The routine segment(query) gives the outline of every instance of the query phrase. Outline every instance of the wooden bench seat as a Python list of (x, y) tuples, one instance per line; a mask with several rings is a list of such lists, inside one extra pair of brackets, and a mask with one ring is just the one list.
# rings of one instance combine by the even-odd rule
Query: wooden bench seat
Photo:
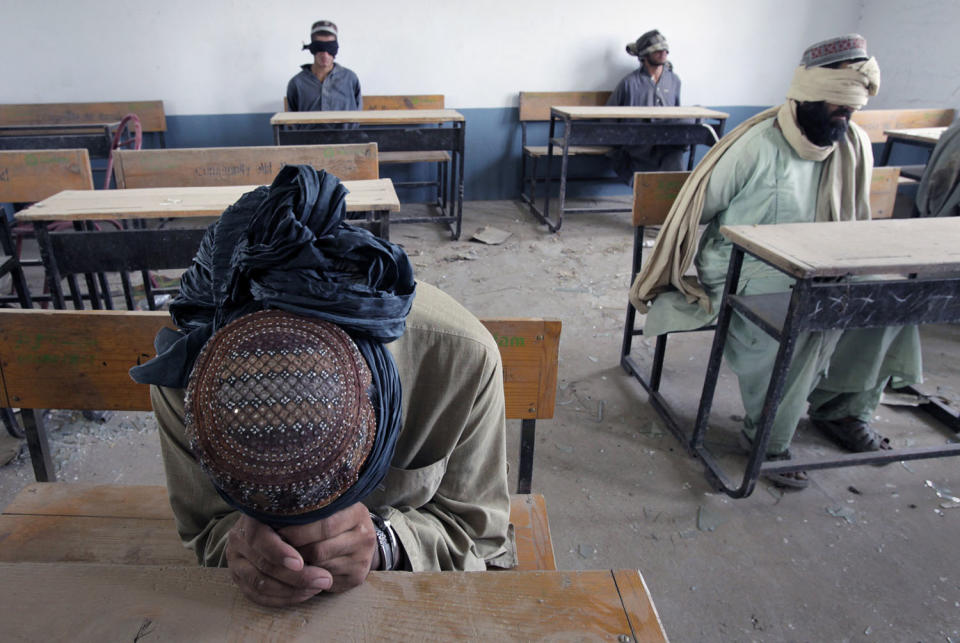
[(883, 143), (887, 142), (886, 130), (899, 129), (908, 129), (934, 127), (943, 127), (951, 125), (956, 118), (956, 110), (952, 109), (867, 109), (855, 111), (850, 119), (865, 130), (869, 137), (871, 143)]
[(419, 162), (432, 162), (445, 163), (451, 161), (451, 156), (449, 152), (442, 150), (430, 150), (426, 151), (401, 151), (383, 152), (379, 154), (379, 163), (384, 164), (416, 163)]
[[(133, 382), (128, 375), (129, 368), (154, 356), (153, 340), (160, 328), (171, 325), (169, 313), (159, 311), (137, 311), (0, 309), (0, 408), (20, 408), (37, 481), (54, 481), (55, 473), (39, 408), (151, 411), (148, 387)], [(481, 320), (500, 347), (507, 419), (522, 420), (517, 492), (529, 494), (532, 477), (536, 419), (553, 418), (556, 397), (559, 339), (562, 322), (555, 320), (506, 318)]]
[[(140, 565), (197, 565), (195, 554), (183, 546), (178, 536), (166, 489), (163, 485), (99, 485), (84, 483), (33, 483), (21, 490), (0, 515), (0, 562), (65, 562)], [(510, 518), (515, 530), (518, 560), (517, 570), (556, 570), (556, 564), (544, 498), (541, 494), (512, 495)]]
[[(94, 190), (94, 185), (89, 153), (87, 149), (48, 149), (44, 150), (0, 150), (0, 203), (28, 204), (40, 201), (63, 190)], [(11, 247), (4, 249), (10, 263), (8, 267), (14, 275), (14, 283), (18, 291), (15, 299), (5, 293), (0, 294), (0, 302), (9, 303), (14, 300), (22, 304), (26, 298), (45, 305), (52, 299), (48, 294), (39, 295), (30, 293), (22, 276), (22, 267), (41, 267), (43, 262), (38, 259), (20, 260), (23, 239), (33, 235), (33, 228), (29, 225), (16, 225), (11, 227), (4, 221), (3, 244), (11, 243)]]
[(373, 142), (365, 144), (191, 148), (128, 151), (122, 149), (115, 155), (114, 174), (118, 188), (184, 187), (204, 186), (269, 184), (285, 164), (308, 164), (319, 170), (325, 170), (343, 180), (366, 180), (379, 178), (377, 145)]
[[(569, 156), (583, 155), (600, 156), (607, 154), (612, 148), (603, 146), (570, 146), (568, 152)], [(548, 154), (548, 146), (528, 146), (523, 147), (524, 153), (529, 156), (544, 157)], [(558, 146), (554, 146), (553, 153), (554, 156), (562, 156), (562, 148)]]
[[(945, 127), (952, 124), (956, 118), (956, 110), (948, 108), (944, 109), (892, 109), (862, 110), (854, 112), (850, 119), (866, 131), (871, 142), (875, 144), (887, 144), (888, 138), (885, 133), (889, 130)], [(899, 184), (904, 185), (914, 184), (919, 181), (925, 168), (925, 164), (900, 166)], [(877, 157), (877, 162), (882, 162), (884, 155), (889, 154), (889, 149), (885, 148), (884, 154)]]
[[(109, 152), (110, 140), (108, 135), (103, 142), (98, 134), (109, 134), (109, 130), (103, 130), (103, 125), (119, 123), (127, 114), (135, 114), (139, 121), (142, 132), (158, 137), (160, 147), (165, 147), (166, 119), (162, 100), (83, 102), (22, 104), (0, 104), (0, 129), (7, 128), (6, 133), (16, 138), (24, 136), (39, 136), (38, 140), (49, 139), (73, 140), (69, 147), (89, 147), (97, 157), (106, 158)], [(43, 126), (42, 130), (17, 130), (27, 126)], [(84, 125), (101, 126), (86, 130), (80, 129)], [(57, 125), (64, 126), (60, 131), (52, 127)], [(48, 148), (49, 144), (40, 142), (41, 147)]]
[[(399, 151), (381, 152), (380, 163), (393, 165), (423, 163), (437, 163), (436, 180), (424, 181), (396, 181), (395, 186), (399, 188), (436, 187), (436, 204), (441, 207), (449, 193), (445, 191), (444, 178), (451, 159), (450, 153), (443, 150), (434, 150), (430, 151)], [(445, 96), (440, 95), (363, 95), (363, 110), (395, 110), (399, 109), (428, 110), (445, 110)]]
[[(555, 106), (601, 106), (606, 104), (611, 92), (607, 91), (593, 91), (531, 92), (521, 91), (519, 95), (518, 116), (521, 127), (521, 199), (531, 207), (536, 197), (536, 186), (547, 179), (537, 175), (538, 160), (548, 156), (548, 145), (529, 145), (528, 126), (533, 123), (546, 124), (550, 119), (550, 107)], [(592, 157), (601, 157), (607, 154), (611, 148), (603, 146), (570, 146), (569, 156)], [(593, 177), (576, 177), (577, 180), (606, 180), (607, 177)], [(562, 156), (562, 149), (554, 146), (553, 157)]]

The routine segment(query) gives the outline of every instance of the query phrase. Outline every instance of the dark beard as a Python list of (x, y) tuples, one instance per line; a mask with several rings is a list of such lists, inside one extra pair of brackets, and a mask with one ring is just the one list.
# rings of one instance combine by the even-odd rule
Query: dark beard
[(845, 107), (839, 107), (831, 113), (827, 111), (826, 103), (822, 101), (815, 102), (800, 102), (797, 106), (797, 118), (798, 124), (803, 133), (810, 142), (821, 147), (828, 146), (842, 139), (847, 132), (851, 110)]
[(661, 63), (655, 62), (649, 55), (644, 58), (647, 65), (651, 67), (660, 67), (665, 65), (665, 63)]

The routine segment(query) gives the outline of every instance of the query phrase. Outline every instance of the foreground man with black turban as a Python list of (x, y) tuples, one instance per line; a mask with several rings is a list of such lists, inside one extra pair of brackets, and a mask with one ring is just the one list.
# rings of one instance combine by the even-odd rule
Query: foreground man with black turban
[[(865, 40), (855, 33), (810, 45), (795, 71), (785, 102), (747, 120), (710, 149), (678, 194), (651, 255), (632, 287), (629, 298), (640, 311), (647, 312), (644, 335), (700, 328), (717, 317), (731, 252), (731, 243), (718, 232), (723, 225), (848, 221), (870, 219), (869, 196), (873, 159), (868, 135), (849, 119), (852, 112), (863, 107), (879, 88), (880, 70), (874, 58), (867, 58)], [(813, 425), (846, 449), (859, 452), (891, 448), (888, 442), (869, 425), (886, 384), (909, 384), (921, 381), (921, 359), (918, 329), (910, 326), (805, 332), (799, 336), (772, 429), (767, 454), (768, 459), (790, 459), (789, 446), (806, 407)], [(741, 446), (751, 448), (779, 344), (738, 312), (733, 312), (723, 358), (738, 377), (745, 414)], [(744, 259), (738, 293), (763, 294), (790, 290), (794, 280), (752, 256)], [(802, 488), (810, 484), (805, 472), (768, 475), (779, 486)], [(707, 224), (698, 246), (695, 242), (700, 223)], [(684, 275), (691, 263), (696, 263), (697, 277)]]
[(400, 248), (343, 222), (345, 189), (336, 178), (307, 166), (288, 166), (267, 186), (246, 194), (210, 227), (170, 309), (177, 331), (163, 330), (156, 339), (158, 357), (130, 371), (136, 381), (151, 384), (151, 399), (158, 419), (169, 494), (181, 539), (206, 566), (228, 566), (245, 596), (263, 605), (278, 606), (301, 602), (322, 591), (342, 591), (363, 582), (370, 570), (478, 570), (515, 565), (506, 472), (503, 384), (498, 347), (479, 320), (436, 288), (414, 281), (411, 264)]

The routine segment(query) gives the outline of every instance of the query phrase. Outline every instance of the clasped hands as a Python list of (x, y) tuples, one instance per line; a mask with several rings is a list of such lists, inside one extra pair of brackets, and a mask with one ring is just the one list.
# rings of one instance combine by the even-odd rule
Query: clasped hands
[(321, 520), (304, 525), (288, 526), (276, 530), (243, 514), (229, 533), (226, 549), (227, 562), (233, 579), (247, 598), (264, 606), (276, 607), (300, 603), (323, 591), (341, 592), (361, 584), (370, 570), (380, 565), (375, 530), (366, 507), (361, 503), (357, 503)]

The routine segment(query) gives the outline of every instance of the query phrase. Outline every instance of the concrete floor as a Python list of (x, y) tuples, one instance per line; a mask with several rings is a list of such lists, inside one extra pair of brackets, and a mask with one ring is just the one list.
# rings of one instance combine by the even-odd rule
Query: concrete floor
[[(960, 566), (953, 552), (960, 533), (960, 508), (943, 496), (960, 495), (960, 473), (954, 460), (934, 460), (812, 472), (810, 489), (785, 494), (761, 481), (752, 496), (738, 501), (713, 493), (698, 462), (687, 456), (657, 418), (640, 386), (624, 374), (618, 364), (633, 237), (626, 214), (569, 215), (560, 234), (546, 233), (518, 202), (502, 201), (465, 203), (463, 241), (452, 242), (438, 225), (394, 225), (391, 238), (406, 247), (420, 279), (438, 285), (480, 316), (536, 316), (562, 320), (560, 379), (555, 419), (538, 423), (533, 489), (546, 495), (558, 565), (563, 569), (640, 568), (668, 633), (676, 641), (960, 641)], [(104, 425), (85, 421), (76, 412), (54, 411), (48, 421), (61, 480), (136, 484), (164, 482), (154, 422), (148, 414), (115, 413)], [(693, 422), (711, 337), (691, 334), (671, 342), (663, 388), (683, 419)], [(926, 371), (943, 395), (957, 399), (959, 331), (955, 326), (924, 328)], [(876, 422), (897, 446), (939, 444), (956, 437), (911, 408), (881, 406)], [(732, 375), (723, 373), (715, 402), (710, 442), (732, 469), (743, 465), (733, 443), (742, 410)], [(28, 458), (23, 454), (0, 470), (0, 507), (33, 478)], [(834, 449), (803, 422), (793, 446), (798, 452), (827, 453)], [(489, 246), (467, 240), (483, 224), (513, 232), (503, 245)], [(512, 463), (517, 461), (519, 423), (510, 423), (508, 449)], [(645, 361), (653, 353), (649, 342), (640, 339), (633, 354)]]

